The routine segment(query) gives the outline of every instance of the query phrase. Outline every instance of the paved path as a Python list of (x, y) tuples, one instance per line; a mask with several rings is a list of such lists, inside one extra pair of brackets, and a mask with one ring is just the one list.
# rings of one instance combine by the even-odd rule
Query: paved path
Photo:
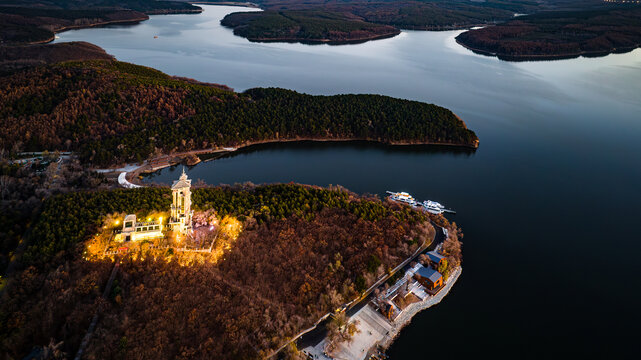
[(122, 172), (118, 177), (118, 182), (122, 187), (127, 188), (139, 188), (142, 186), (134, 184), (130, 182), (126, 179), (127, 172)]
[[(340, 344), (337, 350), (333, 353), (334, 359), (359, 360), (365, 360), (369, 354), (369, 349), (384, 338), (392, 329), (392, 325), (379, 313), (369, 305), (360, 309), (350, 320), (350, 322), (357, 321), (359, 332), (353, 336), (351, 342)], [(318, 345), (304, 350), (313, 355), (323, 358), (322, 351), (325, 345), (325, 340)]]

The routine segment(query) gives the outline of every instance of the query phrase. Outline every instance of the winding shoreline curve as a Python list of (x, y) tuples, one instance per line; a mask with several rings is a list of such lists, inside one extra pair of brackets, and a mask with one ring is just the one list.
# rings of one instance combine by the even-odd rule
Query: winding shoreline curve
[[(124, 176), (127, 186), (120, 184), (125, 187), (132, 185), (139, 186), (145, 186), (139, 179), (140, 175), (146, 173), (153, 173), (165, 168), (181, 164), (189, 157), (195, 155), (219, 154), (224, 155), (230, 154), (238, 151), (261, 145), (312, 142), (334, 142), (338, 143), (349, 142), (364, 142), (394, 147), (415, 146), (428, 146), (441, 147), (439, 146), (467, 149), (473, 152), (479, 147), (479, 139), (473, 145), (436, 142), (387, 142), (378, 140), (359, 138), (330, 138), (326, 139), (318, 138), (296, 138), (292, 139), (286, 139), (255, 141), (246, 143), (233, 147), (224, 147), (195, 150), (171, 154), (164, 154), (155, 158), (146, 160), (141, 164), (128, 164), (129, 169), (123, 172), (123, 166), (93, 170), (103, 173), (114, 172), (121, 172)], [(152, 163), (165, 158), (167, 162), (153, 167)], [(193, 166), (197, 164), (187, 164), (187, 166)]]

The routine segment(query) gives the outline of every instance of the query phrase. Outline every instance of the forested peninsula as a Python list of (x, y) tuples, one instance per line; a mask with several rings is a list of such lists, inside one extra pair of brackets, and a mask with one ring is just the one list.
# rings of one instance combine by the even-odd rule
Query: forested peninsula
[(480, 54), (495, 56), (504, 60), (543, 60), (569, 58), (584, 56), (602, 56), (612, 53), (630, 52), (641, 45), (641, 6), (630, 6), (596, 10), (547, 12), (521, 17), (499, 25), (467, 31), (457, 36), (456, 42)]
[[(168, 209), (172, 193), (166, 188), (148, 188), (129, 190), (78, 191), (54, 196), (46, 200), (25, 241), (29, 244), (21, 260), (22, 270), (4, 290), (4, 299), (0, 304), (0, 351), (16, 359), (30, 354), (54, 353), (61, 358), (74, 358), (94, 314), (100, 313), (100, 320), (83, 354), (87, 359), (154, 358), (176, 358), (259, 359), (277, 349), (295, 334), (309, 327), (323, 315), (356, 298), (379, 277), (399, 264), (421, 246), (432, 241), (435, 229), (428, 218), (450, 229), (444, 252), (451, 271), (461, 263), (459, 229), (440, 216), (430, 215), (400, 204), (371, 197), (361, 197), (340, 188), (324, 188), (296, 185), (243, 186), (197, 188), (193, 194), (194, 216), (228, 220), (242, 225), (240, 234), (231, 242), (223, 243), (223, 256), (215, 259), (193, 253), (156, 249), (143, 242), (138, 250), (115, 258), (103, 255), (102, 247), (94, 248), (100, 234), (117, 228), (113, 220), (124, 213), (137, 213), (141, 218)], [(109, 292), (101, 296), (116, 262), (117, 270)]]
[(322, 11), (300, 10), (293, 11), (238, 12), (226, 15), (221, 21), (222, 25), (234, 29), (234, 34), (255, 42), (298, 42), (312, 44), (320, 43), (337, 44), (355, 43), (395, 36), (401, 31), (392, 26), (366, 22), (359, 18), (345, 14)]
[(435, 105), (377, 95), (353, 95), (313, 96), (282, 89), (251, 89), (239, 94), (222, 85), (201, 83), (194, 80), (171, 77), (154, 69), (112, 60), (96, 60), (83, 62), (69, 62), (27, 69), (0, 78), (0, 118), (3, 128), (0, 138), (0, 148), (9, 151), (35, 151), (50, 150), (75, 151), (83, 163), (98, 165), (111, 165), (124, 162), (139, 161), (161, 154), (211, 148), (249, 145), (256, 142), (303, 139), (315, 140), (368, 140), (391, 144), (439, 144), (478, 147), (478, 137), (450, 110)]

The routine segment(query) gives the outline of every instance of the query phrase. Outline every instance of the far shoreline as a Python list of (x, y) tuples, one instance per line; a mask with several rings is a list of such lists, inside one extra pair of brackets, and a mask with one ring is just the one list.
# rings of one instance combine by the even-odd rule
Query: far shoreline
[(496, 58), (502, 61), (515, 62), (540, 61), (549, 61), (574, 59), (582, 57), (587, 58), (596, 58), (603, 57), (614, 54), (623, 54), (631, 52), (641, 47), (641, 44), (636, 44), (632, 46), (616, 48), (606, 51), (585, 51), (573, 53), (541, 55), (514, 55), (494, 52), (487, 50), (472, 47), (460, 41), (457, 36), (455, 39), (456, 43), (465, 48), (479, 55)]
[[(385, 34), (375, 35), (366, 37), (342, 40), (320, 39), (288, 38), (246, 38), (248, 41), (256, 43), (300, 43), (306, 45), (320, 45), (324, 44), (331, 45), (338, 45), (361, 44), (369, 41), (386, 39), (395, 37), (401, 34), (401, 30)], [(236, 36), (242, 37), (242, 36), (234, 34)]]
[(250, 2), (225, 1), (216, 2), (206, 1), (191, 1), (188, 3), (193, 4), (203, 5), (222, 6), (231, 6), (240, 7), (255, 8), (262, 9), (258, 4)]
[(143, 13), (145, 17), (136, 17), (128, 19), (111, 20), (88, 24), (72, 25), (65, 26), (50, 30), (53, 34), (51, 37), (43, 40), (36, 41), (13, 45), (10, 46), (20, 46), (31, 45), (46, 44), (54, 42), (57, 34), (71, 30), (75, 30), (93, 28), (97, 28), (112, 25), (136, 25), (142, 22), (150, 19), (150, 16), (161, 15), (180, 15), (199, 14), (204, 12), (204, 8), (199, 10), (195, 10), (191, 11), (187, 10), (173, 11), (168, 10), (164, 11), (158, 11), (147, 13)]

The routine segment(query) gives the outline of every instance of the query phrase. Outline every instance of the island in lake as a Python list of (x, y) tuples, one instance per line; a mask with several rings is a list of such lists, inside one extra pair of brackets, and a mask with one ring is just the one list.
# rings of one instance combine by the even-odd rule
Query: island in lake
[(255, 42), (288, 42), (342, 44), (349, 43), (356, 43), (371, 40), (391, 37), (399, 34), (400, 30), (392, 26), (367, 22), (353, 15), (321, 11), (305, 10), (283, 11), (267, 11), (259, 12), (239, 12), (230, 14), (221, 20), (221, 25), (235, 29), (233, 33)]
[(641, 45), (641, 7), (636, 6), (592, 10), (547, 12), (519, 17), (514, 20), (494, 26), (467, 31), (457, 36), (456, 41), (467, 48), (481, 54), (495, 56), (504, 60), (541, 60), (571, 58), (582, 56), (602, 56), (612, 53), (630, 52)]

